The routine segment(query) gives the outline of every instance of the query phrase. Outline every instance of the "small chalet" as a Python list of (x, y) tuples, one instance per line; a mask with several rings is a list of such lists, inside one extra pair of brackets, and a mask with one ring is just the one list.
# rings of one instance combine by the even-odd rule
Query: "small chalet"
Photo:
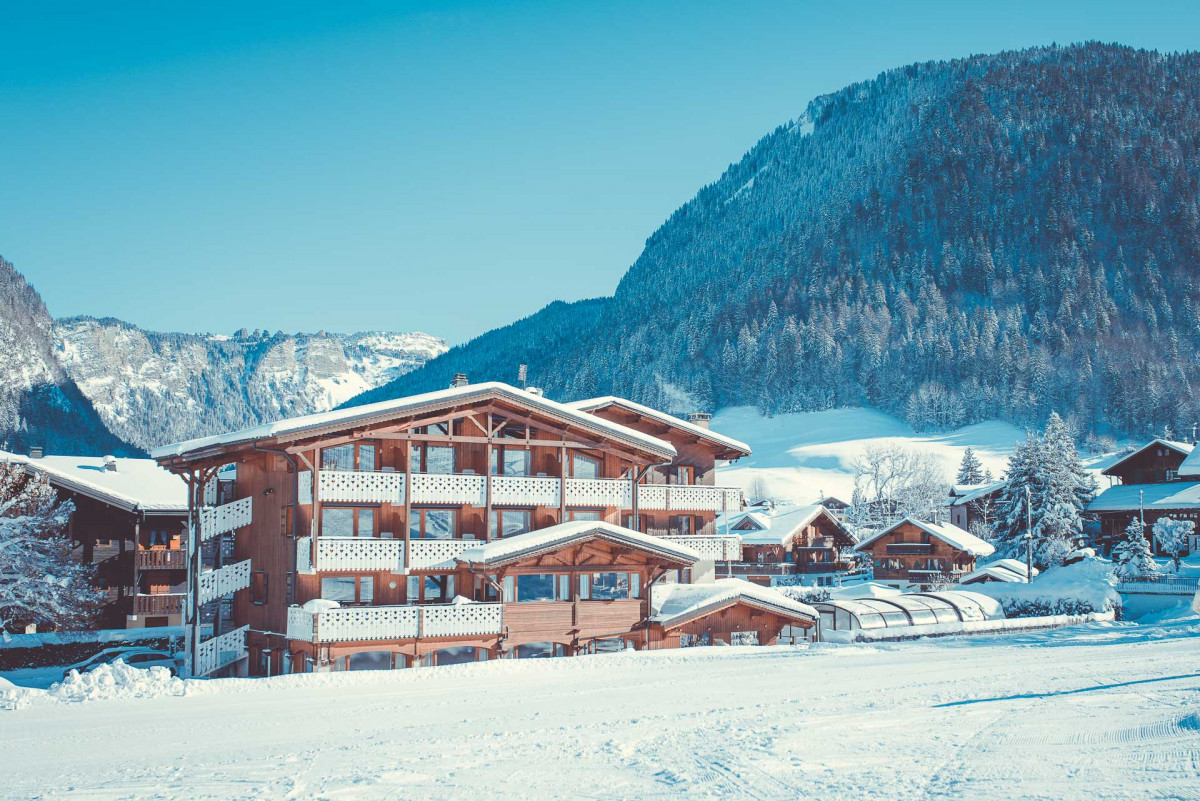
[[(1028, 569), (1026, 563), (1016, 559), (1000, 559), (984, 565), (960, 579), (958, 583), (962, 585), (996, 582), (1007, 583), (1028, 583)], [(1031, 574), (1035, 577), (1039, 574), (1039, 570), (1035, 566)]]
[(654, 587), (649, 632), (650, 648), (668, 648), (704, 645), (773, 645), (778, 643), (782, 632), (788, 628), (814, 635), (818, 614), (812, 607), (791, 599), (776, 591), (737, 578), (726, 578), (703, 584), (667, 584)]
[(951, 523), (932, 523), (905, 518), (873, 535), (856, 546), (857, 551), (870, 554), (874, 569), (874, 580), (898, 587), (925, 587), (946, 582), (955, 582), (976, 569), (976, 558), (989, 556), (995, 551), (992, 545)]
[(718, 520), (718, 528), (740, 537), (742, 544), (742, 559), (732, 565), (732, 573), (764, 586), (779, 584), (782, 577), (798, 577), (801, 584), (830, 587), (855, 571), (854, 561), (843, 556), (844, 551), (852, 549), (856, 541), (840, 520), (821, 504), (805, 506), (756, 507), (734, 515), (724, 516)]
[[(1116, 483), (1096, 496), (1086, 509), (1100, 519), (1100, 531), (1097, 543), (1104, 553), (1110, 553), (1114, 544), (1119, 541), (1135, 516), (1142, 515), (1146, 525), (1148, 538), (1155, 521), (1162, 517), (1195, 521), (1200, 532), (1200, 455), (1192, 444), (1157, 438), (1123, 457), (1102, 472)], [(1200, 533), (1191, 536), (1189, 551), (1195, 553), (1200, 547)]]
[(823, 497), (817, 504), (825, 508), (839, 520), (844, 520), (852, 505), (836, 497), (831, 495)]
[(951, 488), (948, 506), (950, 522), (962, 529), (967, 530), (976, 522), (987, 523), (984, 512), (989, 505), (994, 505), (1003, 493), (1006, 483), (1001, 481), (977, 485), (955, 485)]
[(5, 454), (1, 458), (22, 464), (27, 473), (43, 475), (59, 494), (76, 505), (67, 530), (80, 563), (96, 565), (98, 586), (105, 592), (98, 628), (135, 628), (181, 625), (186, 585), (187, 487), (184, 482), (149, 459), (44, 455), (36, 448), (29, 457)]

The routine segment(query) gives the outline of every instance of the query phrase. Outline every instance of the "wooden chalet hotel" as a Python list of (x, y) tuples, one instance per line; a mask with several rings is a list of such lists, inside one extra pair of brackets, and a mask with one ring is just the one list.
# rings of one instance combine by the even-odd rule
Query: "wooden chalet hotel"
[[(815, 611), (774, 591), (736, 579), (713, 580), (715, 562), (740, 560), (740, 539), (715, 530), (716, 517), (742, 507), (739, 490), (714, 486), (714, 461), (749, 454), (746, 446), (707, 430), (704, 419), (687, 422), (617, 398), (566, 405), (502, 383), (469, 384), (459, 375), (448, 390), (294, 419), (164, 447), (153, 453), (159, 463), (187, 480), (200, 543), (234, 533), (233, 549), (194, 549), (192, 622), (214, 616), (213, 636), (195, 638), (194, 674), (247, 670), (253, 674), (435, 665), (494, 658), (566, 655), (625, 648), (658, 648), (707, 643), (773, 643), (782, 629), (807, 631), (815, 622)], [(231, 503), (205, 507), (201, 488), (236, 465)], [(230, 620), (208, 610), (231, 596)]]

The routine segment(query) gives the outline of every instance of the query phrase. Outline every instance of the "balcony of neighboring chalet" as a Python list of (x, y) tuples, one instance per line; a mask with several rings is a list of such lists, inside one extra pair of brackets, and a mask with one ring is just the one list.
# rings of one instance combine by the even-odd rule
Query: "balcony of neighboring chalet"
[(458, 603), (448, 604), (373, 606), (347, 606), (311, 611), (299, 606), (288, 608), (287, 635), (290, 639), (316, 643), (400, 640), (424, 638), (487, 637), (501, 635), (503, 623), (503, 605), (499, 603)]

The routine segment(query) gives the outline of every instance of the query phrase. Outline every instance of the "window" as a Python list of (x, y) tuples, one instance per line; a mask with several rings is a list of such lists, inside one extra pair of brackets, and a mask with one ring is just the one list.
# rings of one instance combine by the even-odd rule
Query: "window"
[(600, 478), (600, 460), (583, 454), (576, 453), (572, 454), (571, 474), (573, 478), (592, 479)]
[(563, 644), (554, 642), (535, 642), (518, 645), (514, 650), (514, 656), (519, 659), (532, 658), (548, 658), (565, 656), (567, 648)]
[(419, 576), (409, 575), (406, 582), (406, 602), (411, 604), (420, 601), (420, 592), (421, 580)]
[[(520, 602), (531, 602), (569, 600), (569, 576), (564, 575), (560, 577), (553, 573), (520, 575), (516, 577), (516, 594), (515, 601)], [(508, 595), (508, 584), (513, 577), (509, 576), (506, 580), (506, 595)]]
[(645, 515), (639, 515), (636, 524), (631, 514), (626, 514), (623, 518), (623, 523), (625, 527), (639, 531), (643, 533), (648, 533), (649, 527), (649, 518)]
[(574, 521), (603, 521), (604, 517), (603, 511), (599, 510), (569, 510), (568, 513), (569, 520)]
[(531, 463), (531, 452), (527, 449), (508, 446), (500, 446), (493, 449), (492, 454), (492, 473), (496, 475), (519, 476), (525, 476), (530, 475)]
[(452, 474), (456, 472), (456, 452), (453, 446), (445, 445), (413, 444), (410, 459), (410, 467), (413, 472), (421, 472), (443, 474)]
[(376, 471), (377, 446), (370, 443), (347, 443), (342, 445), (321, 449), (321, 469), (331, 470), (368, 471)]
[(640, 575), (636, 573), (612, 572), (601, 573), (581, 574), (579, 578), (580, 590), (579, 594), (580, 600), (610, 600), (636, 598), (640, 597)]
[(478, 661), (487, 661), (489, 654), (488, 650), (484, 648), (477, 648), (473, 646), (459, 646), (455, 647), (444, 648), (425, 656), (422, 661), (422, 665), (427, 666), (436, 664), (441, 666), (466, 663)]
[(456, 594), (455, 581), (454, 575), (430, 575), (424, 577), (423, 583), (424, 589), (423, 601), (428, 602), (442, 601), (447, 603), (453, 600)]
[(683, 515), (679, 516), (672, 516), (671, 521), (671, 529), (678, 535), (685, 536), (695, 534), (697, 530), (696, 519), (692, 516)]
[[(348, 655), (346, 670), (388, 670), (393, 668), (393, 654), (389, 651), (367, 651)], [(400, 655), (398, 667), (404, 667), (404, 657)]]
[(375, 509), (367, 507), (322, 507), (321, 514), (321, 532), (322, 536), (343, 537), (371, 537), (375, 535)]
[(490, 538), (497, 538), (510, 537), (531, 531), (532, 511), (525, 509), (493, 509), (490, 527)]
[(680, 485), (691, 485), (695, 483), (695, 468), (692, 466), (676, 466), (676, 483)]
[(266, 571), (260, 571), (251, 572), (251, 579), (249, 587), (251, 603), (258, 605), (262, 605), (267, 603), (268, 577)]
[(373, 577), (337, 576), (339, 577), (322, 577), (321, 582), (321, 595), (322, 599), (335, 601), (342, 605), (369, 604), (373, 602), (373, 593), (374, 581)]
[[(149, 533), (149, 543), (151, 547), (166, 547), (170, 542), (170, 534), (166, 530), (156, 529), (152, 529)], [(108, 540), (101, 540), (97, 539), (97, 545), (103, 544), (105, 545), (110, 544)]]
[(759, 641), (757, 629), (752, 631), (739, 631), (731, 632), (730, 639), (730, 644), (734, 646), (741, 645), (758, 645)]
[(680, 647), (687, 647), (707, 646), (711, 645), (711, 637), (708, 633), (699, 635), (689, 634), (684, 633), (680, 635)]
[(409, 526), (409, 537), (417, 539), (450, 539), (455, 537), (458, 530), (458, 509), (421, 509), (413, 508), (411, 512)]
[(284, 536), (289, 536), (293, 533), (294, 527), (294, 505), (288, 504), (281, 506), (280, 514), (280, 522), (281, 534)]

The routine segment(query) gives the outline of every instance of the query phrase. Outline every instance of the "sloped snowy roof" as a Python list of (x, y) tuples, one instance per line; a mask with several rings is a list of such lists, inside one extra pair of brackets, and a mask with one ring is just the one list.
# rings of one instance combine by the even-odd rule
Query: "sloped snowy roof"
[(605, 396), (567, 403), (567, 405), (585, 412), (589, 412), (607, 406), (616, 405), (710, 441), (718, 443), (733, 450), (740, 451), (743, 456), (751, 455), (751, 448), (745, 443), (661, 411), (617, 396)]
[(1193, 449), (1180, 465), (1177, 472), (1180, 477), (1195, 478), (1200, 478), (1200, 449)]
[[(717, 515), (716, 530), (724, 534), (727, 521), (729, 534), (739, 536), (745, 544), (776, 544), (787, 545), (797, 531), (823, 515), (852, 541), (853, 537), (829, 510), (817, 503), (805, 506), (780, 506), (769, 512), (762, 509)], [(738, 530), (735, 526), (748, 519), (753, 520), (757, 526), (757, 530)]]
[(185, 514), (188, 508), (187, 487), (182, 478), (161, 468), (153, 459), (115, 458), (116, 470), (105, 470), (103, 457), (87, 457), (50, 455), (35, 459), (0, 451), (0, 460), (24, 464), (26, 471), (43, 473), (54, 486), (92, 498), (131, 512), (139, 508), (148, 513), (171, 514)]
[(494, 565), (556, 549), (573, 542), (599, 538), (658, 554), (686, 564), (693, 564), (701, 560), (701, 555), (694, 549), (671, 542), (665, 539), (601, 521), (572, 521), (493, 541), (466, 550), (457, 557), (458, 562), (475, 565)]
[(630, 443), (664, 457), (675, 457), (676, 451), (671, 444), (652, 436), (501, 382), (486, 382), (450, 388), (366, 405), (291, 418), (223, 434), (198, 438), (155, 448), (151, 454), (153, 458), (160, 459), (262, 439), (312, 434), (327, 429), (344, 428), (349, 425), (380, 421), (425, 407), (443, 406), (494, 397), (501, 398), (605, 435)]
[(724, 578), (712, 582), (695, 584), (654, 584), (651, 595), (651, 620), (667, 627), (683, 623), (734, 603), (748, 603), (790, 617), (816, 621), (817, 613), (813, 607), (789, 598), (778, 591), (736, 578)]
[(1006, 484), (1003, 480), (986, 484), (972, 485), (955, 485), (951, 492), (952, 499), (949, 505), (953, 506), (967, 504), (998, 491), (1004, 488)]
[[(1112, 475), (1115, 468), (1127, 461), (1137, 456), (1149, 448), (1160, 445), (1167, 447), (1186, 455), (1192, 455), (1195, 446), (1187, 443), (1159, 438), (1155, 438), (1134, 451), (1124, 456), (1102, 471), (1102, 475)], [(1183, 464), (1187, 464), (1187, 458)]]
[(829, 598), (834, 599), (842, 599), (846, 600), (876, 598), (884, 598), (903, 594), (903, 590), (873, 581), (867, 581), (854, 584), (850, 584), (829, 590)]
[[(1028, 577), (1026, 564), (1016, 559), (1001, 559), (989, 563), (968, 574), (960, 579), (959, 584), (967, 584), (985, 581), (989, 579), (1011, 583), (1026, 583)], [(1037, 576), (1039, 572), (1037, 568), (1033, 568), (1033, 576)]]
[(991, 555), (995, 549), (991, 544), (950, 523), (930, 523), (907, 517), (871, 536), (857, 545), (855, 549), (860, 551), (866, 550), (869, 545), (891, 532), (904, 523), (912, 524), (957, 549), (976, 557)]
[(1087, 510), (1092, 512), (1115, 511), (1135, 511), (1139, 509), (1139, 493), (1144, 493), (1144, 505), (1147, 510), (1163, 510), (1200, 508), (1200, 482), (1169, 482), (1167, 483), (1117, 485), (1109, 488), (1100, 494), (1088, 505)]

